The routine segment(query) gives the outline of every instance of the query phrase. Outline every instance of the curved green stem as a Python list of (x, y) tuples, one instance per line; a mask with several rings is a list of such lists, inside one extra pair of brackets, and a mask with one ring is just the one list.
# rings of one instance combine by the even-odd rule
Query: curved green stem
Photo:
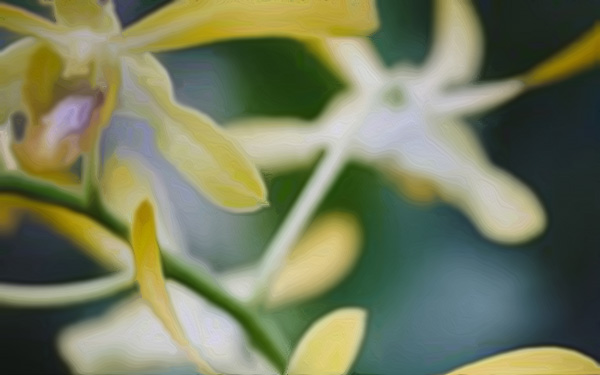
[[(164, 270), (165, 276), (181, 283), (197, 293), (210, 302), (226, 311), (242, 325), (254, 346), (282, 373), (285, 369), (287, 361), (287, 356), (283, 348), (277, 341), (269, 329), (254, 311), (233, 297), (221, 286), (215, 281), (213, 276), (201, 269), (178, 258), (173, 254), (161, 249)], [(0, 175), (0, 193), (10, 193), (61, 206), (90, 217), (97, 221), (118, 237), (129, 241), (129, 227), (111, 214), (102, 203), (99, 196), (90, 197), (86, 194), (78, 194), (42, 180), (36, 180), (18, 173)]]

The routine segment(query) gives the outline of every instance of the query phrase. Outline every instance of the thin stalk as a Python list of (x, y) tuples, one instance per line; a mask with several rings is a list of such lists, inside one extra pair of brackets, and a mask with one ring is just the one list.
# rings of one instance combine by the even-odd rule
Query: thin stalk
[[(287, 361), (287, 356), (283, 348), (269, 331), (268, 327), (263, 323), (255, 312), (232, 296), (215, 281), (212, 275), (188, 262), (183, 261), (168, 251), (161, 249), (165, 276), (181, 283), (228, 313), (240, 323), (257, 349), (282, 373), (285, 369)], [(129, 238), (129, 227), (112, 215), (98, 199), (99, 204), (89, 205), (84, 197), (44, 181), (32, 179), (27, 176), (16, 173), (0, 176), (0, 193), (9, 193), (64, 207), (92, 218), (104, 226), (114, 234), (128, 242)]]
[(257, 303), (260, 299), (275, 275), (280, 270), (293, 246), (299, 239), (306, 226), (339, 174), (346, 163), (344, 143), (339, 143), (332, 146), (320, 161), (316, 170), (302, 191), (299, 197), (294, 204), (290, 212), (267, 248), (259, 264), (258, 279), (253, 292), (251, 300)]

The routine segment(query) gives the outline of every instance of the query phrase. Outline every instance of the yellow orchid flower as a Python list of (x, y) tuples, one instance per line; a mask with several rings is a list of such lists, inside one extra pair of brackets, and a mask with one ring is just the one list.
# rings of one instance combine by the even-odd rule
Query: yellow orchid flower
[(0, 194), (0, 234), (5, 235), (14, 232), (25, 215), (48, 226), (58, 234), (62, 235), (109, 269), (117, 272), (101, 279), (57, 285), (30, 286), (0, 283), (0, 304), (27, 306), (61, 305), (75, 301), (79, 303), (111, 294), (130, 286), (137, 280), (141, 295), (150, 305), (175, 341), (187, 354), (201, 372), (209, 374), (215, 373), (196, 352), (191, 346), (180, 325), (171, 306), (166, 290), (156, 235), (156, 228), (152, 208), (146, 200), (136, 210), (131, 233), (131, 246), (98, 223), (86, 216), (63, 207), (26, 198), (12, 194)]
[(148, 119), (156, 131), (158, 146), (168, 160), (195, 186), (217, 204), (237, 210), (255, 209), (266, 201), (266, 193), (262, 179), (237, 145), (221, 132), (212, 120), (195, 109), (181, 105), (176, 102), (168, 73), (150, 53), (194, 46), (229, 39), (280, 36), (309, 41), (330, 35), (364, 35), (373, 31), (378, 23), (372, 0), (356, 1), (299, 0), (197, 1), (182, 0), (171, 3), (123, 30), (111, 1), (81, 0), (50, 0), (53, 7), (55, 23), (16, 7), (0, 3), (0, 27), (28, 36), (0, 51), (0, 68), (4, 69), (0, 83), (0, 91), (6, 99), (0, 105), (0, 123), (4, 123), (16, 111), (24, 111), (27, 121), (24, 138), (13, 142), (12, 149), (21, 168), (36, 174), (62, 180), (71, 175), (68, 171), (81, 154), (91, 151), (97, 143), (99, 134), (108, 123), (114, 110), (122, 110), (132, 115)]
[(539, 66), (523, 76), (496, 82), (473, 84), (484, 53), (482, 35), (475, 11), (468, 0), (440, 0), (435, 2), (434, 44), (423, 66), (417, 67), (401, 64), (388, 69), (367, 38), (331, 38), (311, 46), (330, 58), (330, 62), (349, 82), (348, 92), (335, 99), (316, 120), (309, 122), (291, 118), (258, 118), (236, 122), (227, 129), (241, 144), (257, 165), (271, 173), (311, 165), (321, 153), (325, 152), (283, 226), (288, 232), (276, 237), (265, 254), (263, 277), (266, 285), (289, 243), (294, 241), (345, 165), (351, 160), (375, 167), (411, 197), (420, 201), (429, 201), (438, 197), (460, 209), (485, 237), (500, 243), (515, 244), (529, 240), (542, 233), (546, 226), (546, 215), (540, 202), (526, 185), (492, 163), (463, 117), (481, 112), (510, 100), (530, 87), (569, 76), (597, 60), (598, 27), (569, 50), (566, 54)]

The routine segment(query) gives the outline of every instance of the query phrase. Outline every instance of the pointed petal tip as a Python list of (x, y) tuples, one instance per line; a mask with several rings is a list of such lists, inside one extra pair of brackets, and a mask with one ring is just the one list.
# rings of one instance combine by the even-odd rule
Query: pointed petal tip
[(357, 357), (365, 335), (367, 314), (366, 309), (355, 307), (346, 307), (334, 311), (319, 319), (311, 325), (298, 344), (291, 357), (287, 373), (292, 374), (346, 374), (351, 368)]

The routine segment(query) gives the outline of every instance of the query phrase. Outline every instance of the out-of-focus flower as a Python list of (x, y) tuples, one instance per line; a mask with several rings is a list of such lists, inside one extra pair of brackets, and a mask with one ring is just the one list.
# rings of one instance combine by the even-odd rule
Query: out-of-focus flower
[[(59, 350), (73, 371), (84, 374), (107, 373), (140, 373), (168, 371), (173, 374), (190, 372), (190, 365), (183, 352), (176, 347), (156, 318), (139, 298), (119, 305), (102, 318), (70, 326), (59, 338)], [(192, 342), (198, 350), (217, 370), (227, 374), (272, 374), (276, 373), (260, 355), (250, 350), (239, 326), (227, 315), (203, 301), (183, 286), (168, 282), (168, 289), (178, 314)], [(287, 374), (344, 374), (348, 372), (358, 353), (364, 335), (365, 313), (359, 309), (340, 309), (321, 319), (311, 327), (298, 344), (290, 360)], [(451, 371), (447, 375), (589, 375), (600, 374), (600, 368), (594, 360), (573, 350), (556, 347), (533, 347), (514, 351), (490, 357)]]
[[(166, 281), (168, 294), (175, 310), (162, 312), (156, 307), (168, 305), (168, 298), (156, 284), (162, 284), (156, 271), (142, 276), (154, 279), (149, 282), (140, 282), (142, 295), (155, 308), (156, 315), (152, 314), (147, 304), (139, 298), (134, 298), (100, 319), (69, 328), (61, 338), (60, 344), (64, 354), (75, 370), (83, 373), (144, 371), (177, 366), (183, 372), (189, 371), (189, 358), (181, 348), (187, 348), (188, 354), (194, 350), (216, 370), (226, 373), (240, 374), (273, 373), (273, 369), (260, 355), (253, 352), (241, 326), (225, 312), (207, 302), (182, 285), (172, 281)], [(350, 271), (357, 257), (360, 243), (358, 226), (349, 214), (331, 213), (317, 219), (290, 255), (287, 262), (279, 272), (267, 294), (267, 306), (271, 308), (313, 297), (329, 289)], [(229, 272), (220, 277), (221, 282), (235, 296), (247, 300), (255, 280), (255, 268), (240, 272)], [(167, 328), (176, 324), (175, 316), (184, 327), (179, 342), (185, 343), (178, 349), (176, 336), (169, 337)], [(138, 270), (148, 269), (152, 270), (161, 269), (155, 265), (144, 266), (138, 261)], [(148, 232), (145, 238), (152, 238)]]
[(323, 0), (303, 1), (175, 1), (122, 31), (112, 1), (81, 0), (53, 0), (55, 23), (10, 5), (0, 4), (0, 27), (28, 36), (7, 47), (0, 55), (0, 67), (3, 71), (0, 88), (4, 100), (0, 105), (0, 123), (4, 123), (10, 114), (20, 110), (26, 114), (27, 124), (23, 138), (12, 145), (20, 167), (32, 173), (64, 181), (72, 177), (69, 170), (80, 155), (93, 149), (98, 141), (98, 135), (107, 124), (114, 109), (121, 109), (132, 115), (149, 119), (156, 132), (158, 146), (168, 160), (195, 186), (217, 204), (239, 210), (255, 209), (266, 201), (266, 192), (259, 174), (235, 144), (219, 130), (212, 120), (195, 109), (177, 104), (167, 72), (150, 53), (194, 46), (229, 39), (268, 36), (285, 36), (307, 41), (331, 35), (364, 35), (373, 31), (378, 23), (372, 0), (331, 2)]
[(419, 68), (404, 64), (388, 69), (383, 65), (368, 39), (350, 38), (328, 39), (316, 47), (325, 55), (329, 53), (332, 63), (350, 82), (349, 91), (334, 101), (313, 125), (301, 120), (262, 118), (240, 121), (229, 129), (259, 166), (274, 171), (291, 168), (310, 163), (325, 149), (325, 154), (317, 171), (332, 176), (350, 159), (373, 165), (386, 173), (391, 180), (398, 183), (409, 196), (424, 201), (439, 197), (461, 209), (485, 236), (501, 243), (516, 243), (528, 240), (542, 232), (547, 224), (542, 207), (534, 195), (523, 183), (491, 163), (470, 127), (463, 120), (463, 116), (484, 111), (511, 99), (528, 88), (524, 82), (537, 85), (571, 73), (586, 65), (590, 57), (586, 54), (573, 58), (574, 63), (543, 66), (520, 79), (510, 79), (487, 83), (468, 83), (476, 78), (483, 53), (482, 35), (474, 9), (467, 0), (441, 0), (436, 2), (434, 45), (426, 62)]
[(566, 375), (596, 375), (600, 374), (600, 368), (596, 362), (590, 358), (580, 353), (573, 350), (557, 347), (537, 347), (518, 350), (490, 357), (455, 370), (446, 375), (553, 375), (557, 374)]
[[(86, 374), (109, 373), (146, 373), (151, 372), (190, 373), (190, 363), (182, 351), (178, 349), (154, 315), (140, 299), (135, 299), (118, 306), (100, 319), (77, 324), (64, 331), (59, 338), (59, 348), (63, 357), (74, 372)], [(258, 353), (252, 350), (240, 327), (231, 317), (207, 303), (181, 285), (169, 282), (168, 288), (179, 318), (182, 322), (191, 341), (200, 353), (220, 374), (277, 374), (276, 370)], [(342, 308), (321, 318), (308, 329), (291, 355), (286, 374), (344, 374), (348, 372), (358, 354), (366, 329), (366, 312), (357, 308)]]
[[(262, 298), (265, 308), (274, 309), (316, 297), (328, 291), (347, 276), (360, 256), (362, 244), (362, 231), (355, 217), (348, 213), (332, 212), (318, 217), (311, 224), (295, 246), (289, 252), (284, 262), (276, 272)], [(222, 282), (233, 295), (242, 300), (248, 301), (252, 298), (259, 274), (259, 268), (257, 265), (227, 272), (222, 275)]]

